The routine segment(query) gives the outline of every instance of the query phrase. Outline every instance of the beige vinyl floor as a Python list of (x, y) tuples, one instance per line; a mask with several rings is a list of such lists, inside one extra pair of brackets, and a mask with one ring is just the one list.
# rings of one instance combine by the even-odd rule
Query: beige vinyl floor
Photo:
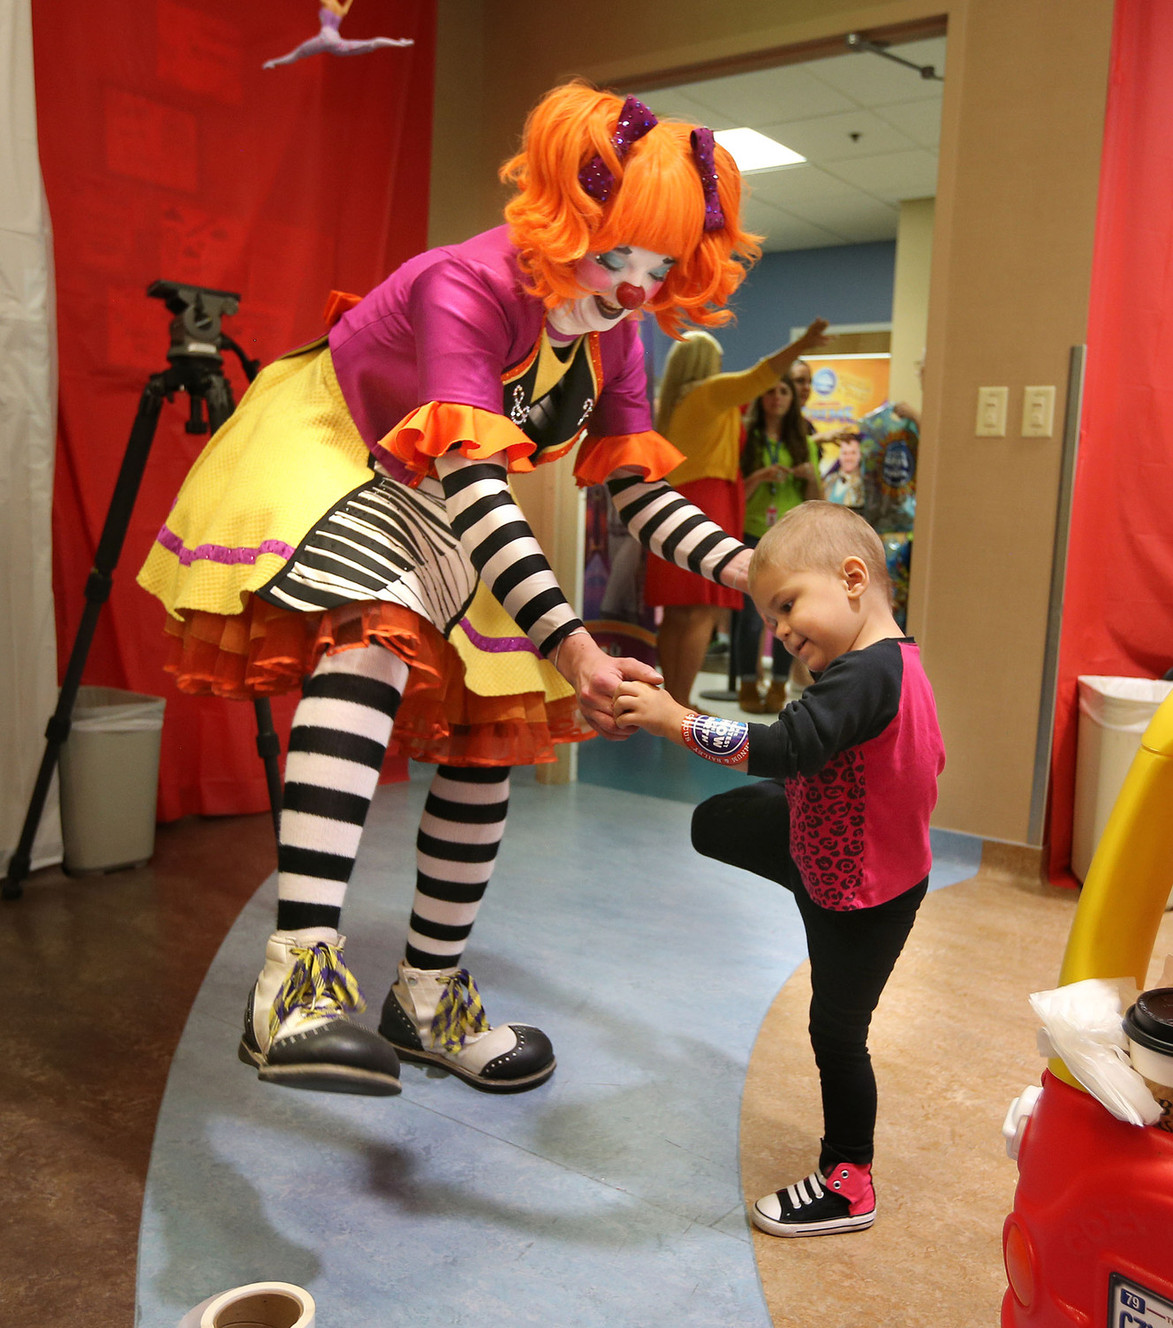
[[(765, 1295), (775, 1328), (996, 1328), (1006, 1285), (1001, 1253), (1002, 1222), (1012, 1207), (1018, 1171), (1006, 1152), (1000, 1129), (1007, 1109), (1023, 1088), (1038, 1081), (1045, 1064), (1036, 1049), (1037, 1021), (1027, 1000), (1031, 992), (1054, 988), (1077, 901), (1076, 892), (1039, 885), (1016, 872), (988, 849), (977, 877), (929, 895), (874, 1020), (871, 1044), (880, 1093), (876, 1156), (877, 1220), (871, 1230), (828, 1238), (785, 1240), (754, 1232), (755, 1253)], [(807, 1174), (819, 1140), (819, 1107), (813, 1059), (805, 1036), (810, 967), (804, 963), (780, 991), (761, 1028), (749, 1066), (741, 1122), (742, 1181), (747, 1202)], [(1173, 913), (1164, 914), (1146, 985), (1156, 985), (1173, 945)]]

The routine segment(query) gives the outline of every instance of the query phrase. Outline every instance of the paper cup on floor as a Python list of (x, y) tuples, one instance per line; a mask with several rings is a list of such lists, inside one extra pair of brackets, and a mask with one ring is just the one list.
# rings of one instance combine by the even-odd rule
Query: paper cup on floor
[(313, 1328), (316, 1312), (315, 1300), (308, 1292), (294, 1285), (282, 1282), (257, 1282), (215, 1295), (194, 1308), (181, 1321), (177, 1328)]

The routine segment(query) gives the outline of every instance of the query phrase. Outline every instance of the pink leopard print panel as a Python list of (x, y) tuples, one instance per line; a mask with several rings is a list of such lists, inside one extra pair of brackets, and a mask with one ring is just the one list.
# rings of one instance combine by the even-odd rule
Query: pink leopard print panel
[(823, 907), (842, 911), (861, 907), (859, 896), (864, 871), (866, 785), (864, 756), (858, 747), (836, 755), (823, 769), (813, 776), (787, 779), (786, 790), (790, 814), (791, 852), (812, 900)]

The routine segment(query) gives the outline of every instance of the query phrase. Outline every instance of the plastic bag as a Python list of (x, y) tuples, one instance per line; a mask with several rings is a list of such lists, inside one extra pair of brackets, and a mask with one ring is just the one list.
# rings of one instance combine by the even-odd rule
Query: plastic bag
[(1127, 1036), (1123, 1028), (1123, 1013), (1139, 995), (1130, 978), (1114, 979), (1089, 979), (1031, 995), (1030, 1004), (1044, 1025), (1039, 1037), (1039, 1050), (1044, 1056), (1058, 1055), (1076, 1080), (1118, 1119), (1134, 1125), (1151, 1125), (1161, 1117), (1162, 1109), (1137, 1071), (1130, 1065)]

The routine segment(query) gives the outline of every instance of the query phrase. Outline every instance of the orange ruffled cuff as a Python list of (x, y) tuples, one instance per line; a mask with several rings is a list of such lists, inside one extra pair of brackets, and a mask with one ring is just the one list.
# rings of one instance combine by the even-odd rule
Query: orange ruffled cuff
[(446, 402), (429, 402), (413, 411), (374, 446), (374, 455), (386, 465), (389, 458), (398, 462), (414, 475), (422, 477), (431, 472), (436, 458), (448, 452), (457, 442), (462, 456), (475, 460), (504, 455), (508, 472), (533, 471), (534, 463), (530, 460), (536, 445), (505, 416), (478, 407)]
[(646, 480), (661, 480), (685, 460), (684, 454), (655, 430), (636, 433), (607, 436), (589, 436), (580, 447), (575, 465), (575, 475), (580, 488), (601, 483), (616, 470), (627, 466), (642, 470)]

